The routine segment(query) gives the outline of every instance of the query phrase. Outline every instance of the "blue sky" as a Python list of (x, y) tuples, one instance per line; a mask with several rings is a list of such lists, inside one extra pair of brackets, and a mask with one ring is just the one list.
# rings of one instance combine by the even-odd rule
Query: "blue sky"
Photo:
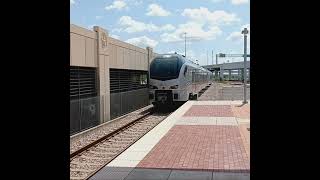
[[(176, 52), (184, 54), (184, 32), (187, 32), (187, 56), (193, 60), (198, 59), (200, 65), (207, 65), (207, 50), (210, 64), (212, 63), (212, 49), (214, 54), (219, 53), (243, 53), (243, 37), (240, 30), (244, 27), (250, 28), (250, 4), (249, 0), (155, 0), (70, 0), (70, 23), (92, 30), (93, 25), (100, 26), (107, 30), (110, 36), (144, 48), (148, 46), (154, 47), (154, 52), (161, 53)], [(238, 58), (228, 59), (220, 59), (220, 62), (233, 62), (243, 60)], [(250, 53), (250, 46), (248, 50)]]

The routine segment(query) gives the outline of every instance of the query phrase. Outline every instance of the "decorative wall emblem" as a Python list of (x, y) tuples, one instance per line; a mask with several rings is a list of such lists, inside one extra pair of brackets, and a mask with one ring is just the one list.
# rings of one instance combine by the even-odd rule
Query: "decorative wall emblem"
[(90, 113), (90, 115), (95, 115), (96, 113), (96, 106), (94, 104), (90, 104), (88, 108), (88, 109)]
[(107, 46), (107, 38), (106, 33), (102, 33), (101, 39), (102, 41), (102, 48), (108, 47)]

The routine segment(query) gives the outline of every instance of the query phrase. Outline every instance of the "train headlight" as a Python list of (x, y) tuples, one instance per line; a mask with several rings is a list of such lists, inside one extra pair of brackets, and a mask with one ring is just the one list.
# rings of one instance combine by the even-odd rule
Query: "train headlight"
[(178, 85), (174, 85), (176, 86), (170, 86), (170, 89), (178, 89)]

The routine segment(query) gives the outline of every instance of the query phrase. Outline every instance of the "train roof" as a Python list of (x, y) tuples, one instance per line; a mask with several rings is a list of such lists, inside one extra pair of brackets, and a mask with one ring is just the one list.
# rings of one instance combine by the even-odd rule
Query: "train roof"
[(207, 70), (209, 69), (203, 68), (204, 67), (198, 65), (189, 59), (188, 60), (185, 56), (175, 53), (167, 53), (165, 54), (159, 54), (154, 58), (166, 58), (173, 57), (177, 57), (181, 60), (186, 62), (191, 63), (198, 68), (204, 71), (212, 73), (210, 72), (212, 71)]
[(173, 57), (178, 57), (179, 59), (183, 59), (185, 61), (192, 63), (196, 65), (197, 64), (192, 61), (186, 58), (185, 57), (185, 56), (175, 53), (167, 53), (165, 54), (159, 54), (154, 58), (158, 58)]
[(154, 58), (158, 58), (171, 57), (184, 57), (182, 55), (173, 53), (168, 53), (164, 54), (159, 54)]

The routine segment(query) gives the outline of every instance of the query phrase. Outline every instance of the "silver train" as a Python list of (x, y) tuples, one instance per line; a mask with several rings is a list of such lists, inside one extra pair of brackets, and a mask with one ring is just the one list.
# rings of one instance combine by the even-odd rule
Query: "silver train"
[(185, 102), (189, 100), (193, 100), (197, 99), (199, 91), (212, 83), (213, 79), (213, 73), (206, 69), (198, 65), (187, 59), (183, 56), (178, 54), (162, 54), (154, 58), (150, 65), (149, 98), (151, 103), (156, 106), (158, 105), (177, 104)]

